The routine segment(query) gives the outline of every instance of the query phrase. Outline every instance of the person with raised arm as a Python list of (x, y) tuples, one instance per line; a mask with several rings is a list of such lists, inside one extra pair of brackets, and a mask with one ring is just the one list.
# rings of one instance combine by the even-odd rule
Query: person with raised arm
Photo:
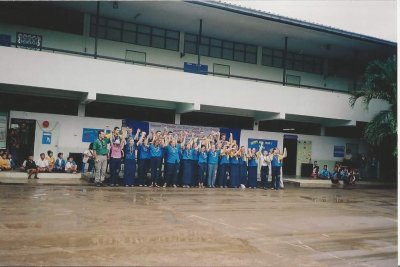
[(248, 180), (247, 166), (248, 154), (245, 147), (243, 146), (241, 146), (239, 152), (239, 159), (240, 171), (239, 169), (240, 175), (239, 182), (241, 187), (243, 188), (247, 186)]
[(193, 147), (194, 144), (197, 140), (193, 137), (193, 133), (191, 138), (187, 143), (183, 143), (183, 147), (182, 154), (183, 154), (182, 159), (183, 167), (182, 184), (184, 188), (188, 188), (192, 185), (193, 173), (193, 166), (192, 161), (194, 153), (196, 153)]
[(274, 148), (271, 155), (270, 154), (271, 166), (271, 174), (273, 181), (273, 189), (275, 190), (279, 190), (280, 188), (281, 171), (282, 161), (287, 155), (287, 151), (285, 147), (284, 149), (284, 153), (283, 154), (279, 154), (279, 150), (278, 148)]
[(266, 190), (268, 189), (268, 182), (269, 170), (269, 166), (271, 162), (269, 155), (268, 157), (268, 152), (267, 150), (263, 150), (261, 156), (261, 175), (260, 173), (261, 179), (261, 187)]
[(163, 151), (161, 138), (158, 136), (153, 132), (153, 136), (152, 141), (149, 147), (150, 149), (150, 154), (151, 174), (151, 186), (155, 187), (159, 187), (158, 183), (159, 183), (160, 178), (161, 174), (162, 160)]
[(229, 155), (230, 163), (230, 186), (231, 188), (235, 188), (239, 187), (240, 171), (240, 164), (239, 160), (240, 156), (240, 152), (238, 151), (237, 146), (236, 144), (233, 144)]
[(134, 181), (136, 170), (137, 147), (132, 136), (128, 140), (127, 145), (126, 143), (125, 147), (124, 172), (124, 180), (125, 186), (130, 187), (134, 186)]
[(98, 186), (102, 186), (104, 180), (107, 167), (108, 144), (110, 143), (110, 139), (106, 138), (103, 130), (99, 130), (98, 133), (98, 139), (94, 142), (93, 147), (94, 156), (96, 172), (95, 177), (95, 185)]
[(247, 156), (248, 158), (248, 186), (253, 189), (255, 189), (257, 185), (257, 179), (258, 161), (259, 157), (260, 157), (263, 146), (264, 145), (260, 145), (259, 149), (256, 153), (256, 149), (254, 147), (251, 149), (249, 149), (249, 152)]
[[(218, 160), (221, 152), (221, 150), (216, 148), (216, 144), (211, 144), (211, 145), (208, 151), (208, 187), (210, 187), (214, 188), (215, 186), (216, 177), (218, 164)], [(219, 144), (219, 142), (217, 142), (217, 147)]]
[(166, 179), (165, 183), (163, 187), (169, 186), (173, 186), (175, 189), (177, 186), (177, 181), (180, 164), (180, 155), (181, 145), (177, 143), (177, 139), (171, 135), (165, 137), (164, 147), (165, 147), (167, 153), (166, 162)]
[(110, 141), (111, 141), (110, 152), (109, 154), (110, 158), (110, 171), (111, 181), (110, 186), (119, 186), (118, 181), (119, 179), (118, 170), (120, 170), (121, 163), (121, 159), (123, 156), (123, 148), (125, 143), (125, 139), (120, 137), (119, 132), (119, 128), (115, 126), (113, 133), (113, 135)]
[(149, 140), (149, 136), (146, 137), (146, 132), (142, 132), (138, 142), (138, 149), (140, 150), (139, 155), (139, 164), (138, 183), (139, 187), (146, 186), (147, 186), (147, 173), (150, 165), (150, 161)]
[(218, 185), (219, 183), (220, 188), (226, 188), (227, 186), (227, 174), (229, 171), (229, 154), (231, 150), (231, 146), (228, 145), (228, 143), (224, 143), (226, 144), (222, 146), (220, 157), (219, 168), (219, 180)]

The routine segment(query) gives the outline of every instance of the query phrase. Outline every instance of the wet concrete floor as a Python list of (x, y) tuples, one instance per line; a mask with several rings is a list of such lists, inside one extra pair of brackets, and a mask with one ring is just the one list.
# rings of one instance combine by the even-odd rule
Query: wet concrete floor
[(310, 189), (288, 188), (283, 191), (226, 189), (203, 189), (99, 188), (87, 186), (0, 185), (0, 265), (103, 266), (131, 266), (135, 265), (146, 266), (397, 266), (397, 190), (378, 190)]

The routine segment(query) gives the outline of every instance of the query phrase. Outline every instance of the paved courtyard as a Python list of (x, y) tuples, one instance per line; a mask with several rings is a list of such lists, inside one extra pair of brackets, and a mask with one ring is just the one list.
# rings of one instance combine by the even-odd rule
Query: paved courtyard
[(282, 191), (261, 190), (205, 189), (99, 188), (88, 186), (0, 185), (0, 265), (67, 265), (90, 266), (107, 265), (130, 266), (134, 265), (147, 266), (397, 266), (397, 191), (389, 189), (315, 189), (287, 188)]

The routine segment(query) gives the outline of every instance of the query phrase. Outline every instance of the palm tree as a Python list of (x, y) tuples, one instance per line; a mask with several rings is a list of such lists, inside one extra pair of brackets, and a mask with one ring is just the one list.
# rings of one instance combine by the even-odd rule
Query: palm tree
[(397, 62), (396, 57), (394, 54), (385, 61), (375, 60), (369, 63), (363, 76), (361, 85), (359, 90), (353, 92), (349, 100), (351, 107), (354, 107), (356, 101), (361, 98), (367, 109), (371, 99), (379, 99), (387, 101), (390, 105), (390, 109), (381, 111), (366, 125), (364, 132), (364, 137), (366, 138), (367, 142), (374, 146), (380, 146), (385, 142), (391, 144), (393, 156), (397, 156)]

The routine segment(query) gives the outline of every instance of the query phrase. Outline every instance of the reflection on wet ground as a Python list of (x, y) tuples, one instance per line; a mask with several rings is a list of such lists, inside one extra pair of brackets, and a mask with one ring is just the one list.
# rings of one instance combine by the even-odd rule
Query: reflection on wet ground
[(4, 185), (0, 188), (0, 265), (76, 265), (85, 266), (112, 265), (125, 266), (140, 265), (167, 266), (380, 266), (395, 266), (397, 261), (397, 190), (369, 190), (315, 189), (288, 188), (283, 191), (212, 189), (97, 188), (86, 186), (58, 186)]

